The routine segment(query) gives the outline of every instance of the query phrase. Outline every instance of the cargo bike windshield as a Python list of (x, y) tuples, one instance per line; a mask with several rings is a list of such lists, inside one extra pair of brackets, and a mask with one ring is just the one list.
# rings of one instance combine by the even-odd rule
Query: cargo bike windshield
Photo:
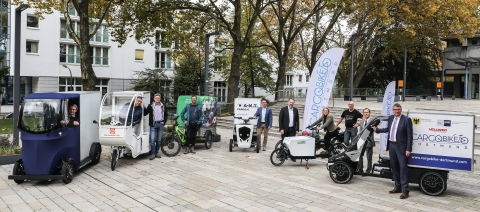
[(128, 95), (115, 95), (111, 93), (107, 93), (104, 98), (102, 103), (101, 110), (101, 125), (120, 126), (130, 126), (132, 123), (132, 118), (134, 110), (134, 102), (138, 95), (139, 94), (135, 95), (135, 93)]
[(61, 115), (66, 114), (62, 109), (63, 100), (59, 99), (25, 99), (22, 105), (21, 112), (19, 119), (19, 128), (24, 131), (29, 133), (40, 134), (47, 133), (59, 129), (61, 126), (60, 122), (64, 117)]

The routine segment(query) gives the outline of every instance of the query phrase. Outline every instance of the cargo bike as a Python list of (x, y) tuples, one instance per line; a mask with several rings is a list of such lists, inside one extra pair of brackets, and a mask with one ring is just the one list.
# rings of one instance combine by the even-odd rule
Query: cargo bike
[[(150, 92), (146, 91), (120, 91), (106, 93), (101, 101), (99, 130), (97, 136), (101, 145), (110, 146), (111, 160), (111, 170), (114, 171), (117, 165), (118, 159), (127, 156), (134, 158), (146, 153), (150, 153), (150, 131), (148, 123), (149, 115), (145, 115), (143, 105), (150, 105)], [(141, 122), (137, 124), (133, 123), (135, 111), (135, 105), (138, 98), (142, 99), (141, 107)]]
[[(17, 126), (21, 133), (22, 151), (22, 157), (15, 162), (12, 174), (8, 176), (8, 179), (12, 179), (19, 184), (27, 180), (61, 180), (66, 184), (70, 183), (74, 177), (74, 173), (89, 164), (99, 164), (102, 149), (98, 141), (98, 128), (97, 121), (100, 96), (100, 92), (61, 92), (59, 93), (34, 93), (26, 96), (21, 106), (18, 124)], [(69, 114), (69, 109), (73, 112), (73, 114)]]
[[(473, 165), (474, 161), (473, 157), (475, 132), (475, 115), (468, 113), (464, 113), (437, 111), (413, 111), (408, 111), (408, 116), (412, 119), (413, 125), (413, 140), (411, 156), (407, 158), (408, 166), (409, 183), (419, 184), (420, 189), (426, 194), (434, 196), (440, 195), (446, 191), (450, 171), (474, 171)], [(381, 155), (378, 162), (373, 165), (372, 173), (360, 172), (356, 171), (358, 164), (359, 157), (365, 149), (365, 141), (372, 130), (371, 126), (376, 126), (382, 121), (388, 121), (388, 117), (377, 117), (369, 123), (367, 127), (358, 134), (345, 152), (334, 155), (329, 159), (327, 166), (331, 178), (334, 182), (343, 184), (348, 182), (352, 179), (353, 175), (359, 175), (392, 179), (393, 181), (393, 175), (390, 165), (390, 157)]]
[[(235, 147), (246, 149), (247, 148), (254, 148), (255, 152), (259, 153), (261, 147), (260, 142), (257, 137), (257, 125), (258, 119), (261, 119), (261, 114), (256, 114), (258, 109), (261, 105), (261, 99), (257, 98), (236, 98), (234, 102), (234, 114), (232, 114), (234, 117), (233, 124), (233, 137), (229, 143), (229, 151), (232, 152)], [(256, 118), (252, 118), (255, 116)]]

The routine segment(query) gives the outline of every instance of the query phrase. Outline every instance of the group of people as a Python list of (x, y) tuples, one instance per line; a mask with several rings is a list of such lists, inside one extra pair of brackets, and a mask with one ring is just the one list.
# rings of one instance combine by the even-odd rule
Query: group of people
[[(388, 133), (388, 147), (395, 186), (395, 188), (388, 193), (403, 193), (400, 197), (402, 199), (408, 198), (409, 194), (407, 157), (409, 157), (412, 150), (412, 124), (411, 119), (407, 116), (402, 115), (402, 106), (396, 102), (393, 106), (393, 115), (389, 116), (387, 128), (379, 128), (372, 126), (376, 133)], [(354, 108), (354, 101), (349, 101), (347, 110), (343, 111), (339, 120), (335, 123), (328, 107), (323, 108), (321, 117), (310, 126), (318, 125), (321, 121), (323, 124), (317, 129), (326, 131), (324, 138), (325, 146), (323, 154), (328, 154), (328, 150), (331, 145), (331, 140), (339, 134), (339, 129), (338, 125), (345, 119), (344, 144), (348, 146), (351, 140), (355, 138), (358, 132), (368, 127), (371, 120), (371, 113), (369, 108), (363, 109), (363, 114)], [(286, 137), (296, 136), (299, 131), (299, 120), (298, 109), (294, 107), (295, 99), (288, 99), (288, 106), (281, 108), (279, 116), (279, 128), (282, 140)], [(257, 124), (257, 139), (261, 142), (261, 134), (264, 132), (262, 148), (265, 152), (268, 139), (268, 131), (271, 129), (273, 120), (272, 110), (267, 107), (267, 101), (262, 98), (262, 107), (259, 107), (254, 117), (258, 119)], [(357, 172), (363, 172), (363, 157), (366, 152), (367, 164), (366, 173), (372, 173), (372, 167), (373, 148), (375, 145), (374, 135), (372, 130), (367, 138), (365, 149), (362, 153), (359, 159), (358, 168)]]

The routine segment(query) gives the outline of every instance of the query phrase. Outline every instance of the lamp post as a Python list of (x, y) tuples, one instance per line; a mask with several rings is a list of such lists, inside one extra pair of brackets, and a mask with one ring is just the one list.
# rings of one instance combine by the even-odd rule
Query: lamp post
[(418, 45), (420, 44), (405, 44), (404, 47), (404, 74), (403, 85), (402, 100), (405, 102), (406, 85), (406, 72), (407, 56), (407, 47), (409, 46), (413, 46)]
[(205, 35), (205, 71), (205, 78), (204, 91), (204, 95), (207, 96), (208, 96), (208, 79), (209, 61), (209, 37), (213, 35), (221, 35), (221, 32), (216, 32), (214, 33), (209, 33)]
[(14, 98), (14, 123), (13, 130), (14, 128), (13, 140), (14, 144), (18, 146), (19, 139), (18, 120), (19, 116), (20, 94), (20, 64), (21, 30), (21, 13), (30, 6), (24, 3), (15, 9), (15, 40), (14, 45), (15, 49), (14, 60)]
[(72, 73), (70, 68), (64, 64), (62, 65), (65, 69), (66, 68), (69, 70), (71, 78), (71, 84), (70, 82), (71, 86), (71, 91), (74, 91), (73, 86), (73, 82), (74, 84), (73, 79)]
[(441, 84), (442, 82), (441, 87), (441, 100), (445, 99), (444, 98), (444, 83), (445, 67), (445, 53), (453, 53), (456, 51), (445, 51), (443, 52), (442, 63), (442, 69)]
[(351, 40), (351, 66), (350, 83), (350, 101), (354, 100), (353, 99), (353, 83), (354, 65), (354, 38), (357, 36), (365, 36), (365, 34), (353, 34), (351, 37), (350, 42)]

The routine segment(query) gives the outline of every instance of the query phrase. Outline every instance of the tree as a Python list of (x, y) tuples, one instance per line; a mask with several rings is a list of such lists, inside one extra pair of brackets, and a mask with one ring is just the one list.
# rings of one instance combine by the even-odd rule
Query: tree
[(154, 98), (153, 94), (157, 93), (161, 93), (164, 101), (162, 102), (166, 103), (164, 94), (169, 91), (163, 90), (166, 89), (162, 85), (169, 82), (169, 78), (168, 77), (165, 73), (165, 69), (150, 69), (146, 68), (145, 70), (141, 71), (135, 71), (135, 76), (137, 76), (132, 79), (132, 82), (134, 90), (141, 91), (150, 91), (151, 96), (150, 97), (150, 102), (153, 102), (153, 98)]
[(173, 91), (175, 100), (179, 96), (184, 95), (199, 94), (198, 90), (200, 87), (200, 91), (203, 91), (204, 85), (204, 69), (202, 69), (202, 60), (195, 55), (191, 54), (190, 55), (186, 55), (182, 58), (178, 60), (174, 70), (174, 87)]

